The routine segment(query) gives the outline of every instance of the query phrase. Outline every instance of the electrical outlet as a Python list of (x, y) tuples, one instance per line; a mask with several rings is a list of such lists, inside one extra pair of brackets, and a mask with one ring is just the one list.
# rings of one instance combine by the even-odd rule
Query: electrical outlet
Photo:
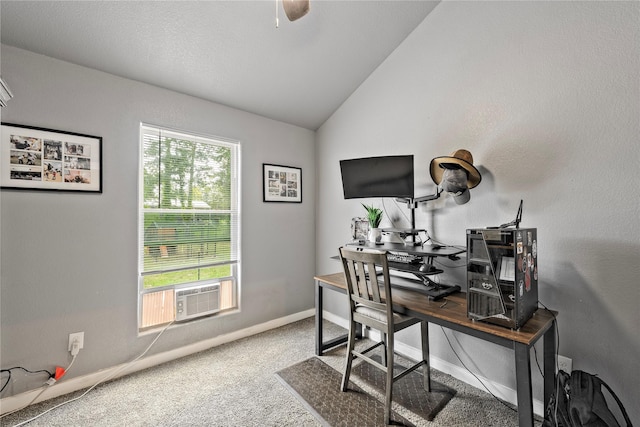
[(79, 350), (83, 348), (84, 342), (84, 332), (76, 332), (78, 333), (73, 333), (69, 334), (69, 338), (68, 351), (70, 351), (71, 352), (73, 347), (73, 343), (77, 341), (77, 350)]
[(558, 370), (561, 370), (567, 373), (571, 373), (572, 371), (572, 359), (569, 358), (564, 356), (558, 355)]

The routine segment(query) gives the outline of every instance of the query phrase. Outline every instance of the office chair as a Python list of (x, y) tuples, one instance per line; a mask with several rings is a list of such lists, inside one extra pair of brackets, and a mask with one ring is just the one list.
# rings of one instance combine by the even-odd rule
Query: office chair
[[(389, 268), (385, 251), (361, 248), (341, 247), (339, 251), (347, 285), (347, 293), (349, 300), (349, 328), (346, 365), (341, 386), (343, 392), (347, 390), (353, 360), (358, 358), (386, 372), (385, 413), (385, 423), (390, 424), (393, 383), (423, 365), (424, 386), (426, 391), (430, 392), (430, 376), (428, 358), (428, 323), (393, 311)], [(422, 360), (394, 376), (394, 333), (420, 322), (421, 333)], [(382, 341), (362, 351), (355, 351), (356, 326), (357, 322), (382, 332)], [(380, 346), (384, 346), (381, 364), (366, 354)], [(376, 273), (376, 266), (382, 269), (380, 275)]]

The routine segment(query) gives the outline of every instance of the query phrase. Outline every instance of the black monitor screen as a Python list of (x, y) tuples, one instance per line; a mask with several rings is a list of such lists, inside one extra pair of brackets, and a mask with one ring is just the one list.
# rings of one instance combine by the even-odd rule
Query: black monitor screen
[(345, 199), (357, 198), (386, 197), (414, 198), (414, 178), (413, 155), (402, 155), (400, 156), (388, 156), (341, 160), (340, 164), (344, 195)]

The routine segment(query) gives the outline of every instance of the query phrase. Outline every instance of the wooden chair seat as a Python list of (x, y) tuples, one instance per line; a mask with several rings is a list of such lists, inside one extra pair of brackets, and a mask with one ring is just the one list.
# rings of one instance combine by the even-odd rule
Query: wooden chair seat
[[(355, 311), (359, 314), (363, 316), (369, 317), (375, 320), (382, 322), (387, 322), (387, 313), (382, 310), (373, 309), (369, 307), (361, 305), (357, 305)], [(413, 322), (410, 324), (414, 324), (419, 322), (419, 320), (409, 316), (404, 315), (399, 313), (393, 312), (394, 324), (397, 326), (406, 322)]]

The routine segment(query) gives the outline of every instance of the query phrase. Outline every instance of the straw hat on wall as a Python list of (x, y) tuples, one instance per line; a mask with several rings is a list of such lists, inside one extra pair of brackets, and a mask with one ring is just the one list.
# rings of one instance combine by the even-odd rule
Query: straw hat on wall
[(430, 165), (430, 173), (434, 182), (439, 185), (442, 181), (443, 175), (446, 169), (459, 169), (461, 168), (467, 172), (467, 187), (470, 189), (475, 187), (481, 182), (481, 176), (478, 170), (473, 165), (473, 156), (468, 150), (462, 149), (458, 149), (449, 156), (443, 156), (432, 159)]

